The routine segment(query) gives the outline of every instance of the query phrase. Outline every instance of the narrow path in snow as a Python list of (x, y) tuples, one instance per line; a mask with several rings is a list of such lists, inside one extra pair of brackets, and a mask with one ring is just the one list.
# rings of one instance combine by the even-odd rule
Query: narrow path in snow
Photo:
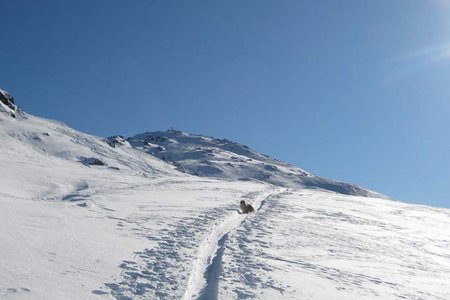
[[(221, 266), (221, 260), (228, 234), (242, 223), (248, 215), (236, 212), (215, 223), (207, 236), (200, 245), (197, 256), (193, 264), (193, 268), (191, 272), (183, 299), (186, 300), (197, 299), (213, 299), (217, 297), (218, 282)], [(257, 194), (252, 202), (257, 214), (259, 209), (263, 203), (271, 197), (285, 191), (285, 189), (275, 189)]]
[(199, 300), (217, 299), (219, 285), (218, 285), (221, 272), (222, 268), (222, 257), (225, 250), (225, 245), (228, 239), (228, 232), (219, 240), (218, 245), (219, 247), (216, 253), (214, 258), (211, 263), (207, 268), (204, 277), (206, 281), (206, 285), (200, 293)]

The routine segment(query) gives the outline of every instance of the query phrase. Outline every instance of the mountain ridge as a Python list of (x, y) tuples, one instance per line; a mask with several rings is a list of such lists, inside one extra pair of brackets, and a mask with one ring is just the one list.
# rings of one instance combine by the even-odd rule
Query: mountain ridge
[[(122, 136), (113, 136), (108, 138), (96, 137), (76, 131), (58, 121), (48, 120), (33, 116), (26, 113), (17, 107), (11, 94), (1, 88), (0, 92), (1, 110), (6, 117), (16, 121), (11, 124), (17, 132), (23, 131), (28, 133), (15, 135), (27, 138), (30, 144), (49, 155), (80, 162), (88, 166), (94, 165), (107, 167), (113, 170), (127, 169), (131, 167), (134, 171), (154, 173), (154, 169), (166, 170), (161, 172), (166, 174), (169, 168), (183, 173), (195, 176), (212, 178), (228, 181), (253, 181), (267, 183), (281, 187), (319, 189), (349, 195), (390, 199), (389, 197), (354, 184), (346, 183), (314, 175), (300, 168), (260, 153), (243, 144), (232, 141), (174, 130), (147, 132), (139, 134), (126, 138)], [(159, 160), (168, 165), (163, 167), (155, 160)], [(149, 164), (140, 153), (148, 156)], [(158, 165), (155, 169), (151, 164)], [(84, 149), (78, 148), (77, 143)], [(108, 150), (103, 146), (109, 145)], [(77, 149), (82, 152), (76, 154)]]
[(127, 146), (136, 148), (174, 165), (179, 170), (185, 173), (202, 177), (212, 177), (227, 180), (256, 180), (284, 187), (321, 189), (343, 194), (390, 199), (390, 197), (381, 194), (361, 187), (357, 185), (338, 181), (314, 175), (300, 168), (256, 151), (245, 145), (226, 139), (222, 139), (170, 129), (165, 131), (146, 132), (126, 138), (122, 136), (113, 136), (108, 138), (108, 144), (116, 146)]

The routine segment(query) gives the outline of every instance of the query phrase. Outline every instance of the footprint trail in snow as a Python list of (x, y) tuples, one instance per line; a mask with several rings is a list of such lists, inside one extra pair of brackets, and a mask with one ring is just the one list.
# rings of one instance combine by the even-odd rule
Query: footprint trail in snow
[[(208, 276), (212, 270), (220, 270), (220, 262), (220, 251), (224, 251), (224, 245), (228, 234), (239, 226), (250, 215), (238, 214), (236, 210), (239, 200), (235, 204), (209, 210), (202, 215), (194, 218), (186, 218), (179, 221), (174, 225), (163, 229), (156, 236), (147, 238), (157, 242), (157, 247), (149, 248), (135, 253), (134, 260), (123, 260), (120, 266), (122, 270), (121, 278), (115, 282), (106, 283), (105, 286), (110, 290), (110, 294), (117, 299), (194, 299), (210, 294), (211, 287), (215, 285), (217, 290), (218, 273), (213, 276)], [(257, 211), (263, 201), (280, 189), (261, 192), (256, 192), (245, 195), (244, 198), (252, 202)], [(92, 292), (100, 294), (101, 290), (96, 290)]]

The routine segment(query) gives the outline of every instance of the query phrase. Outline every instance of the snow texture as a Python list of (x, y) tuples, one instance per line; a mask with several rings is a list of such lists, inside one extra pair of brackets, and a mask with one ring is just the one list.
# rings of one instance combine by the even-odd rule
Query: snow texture
[[(329, 299), (450, 299), (450, 210), (391, 201), (384, 196), (355, 186), (317, 177), (296, 167), (271, 159), (237, 143), (174, 131), (142, 134), (128, 139), (118, 136), (106, 139), (83, 134), (61, 123), (21, 113), (14, 118), (9, 113), (13, 110), (2, 103), (0, 117), (0, 258), (0, 299)], [(239, 214), (239, 203), (242, 199), (253, 205), (257, 211), (249, 214)], [(1, 90), (2, 96), (10, 95)]]

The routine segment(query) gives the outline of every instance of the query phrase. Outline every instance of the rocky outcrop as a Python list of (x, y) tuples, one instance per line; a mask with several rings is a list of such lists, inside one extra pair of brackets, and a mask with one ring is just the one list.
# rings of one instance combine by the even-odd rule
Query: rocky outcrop
[(14, 102), (14, 98), (6, 91), (0, 88), (0, 99), (1, 103), (2, 103), (10, 109), (13, 110), (17, 109), (16, 108), (16, 106)]
[(114, 148), (122, 146), (129, 146), (129, 144), (125, 139), (123, 136), (117, 135), (116, 136), (112, 136), (107, 138), (106, 141), (108, 145)]
[(15, 104), (14, 102), (14, 98), (6, 91), (0, 88), (0, 116), (0, 120), (2, 119), (1, 117), (4, 116), (8, 116), (14, 118), (16, 118), (16, 113), (19, 112), (21, 116), (23, 114), (22, 113)]
[(82, 157), (80, 160), (84, 165), (89, 166), (105, 166), (106, 164), (101, 160), (97, 158), (91, 157)]

